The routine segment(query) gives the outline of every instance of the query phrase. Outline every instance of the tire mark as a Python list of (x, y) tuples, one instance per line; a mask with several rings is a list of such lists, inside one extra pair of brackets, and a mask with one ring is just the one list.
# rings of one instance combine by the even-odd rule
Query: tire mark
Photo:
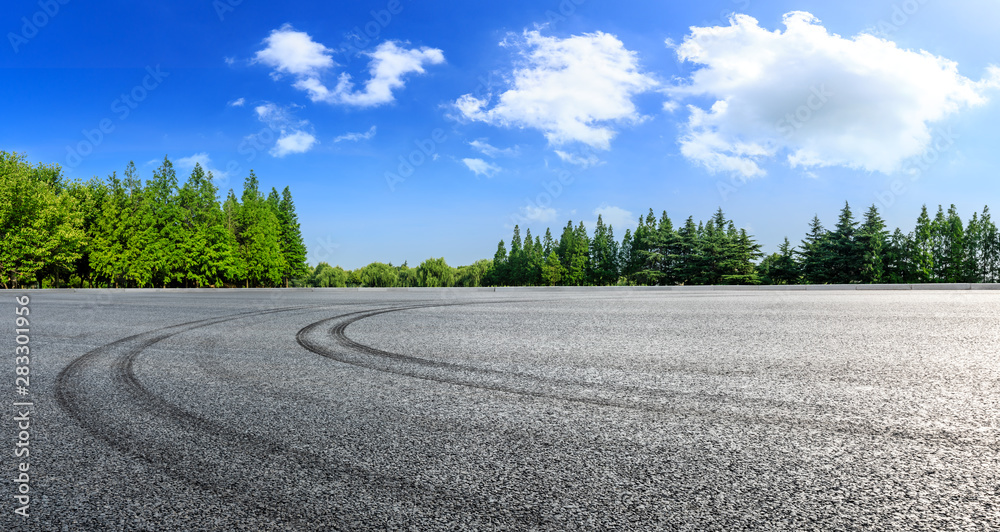
[[(759, 425), (775, 425), (856, 435), (877, 436), (923, 441), (934, 441), (957, 446), (982, 446), (994, 448), (996, 441), (972, 438), (954, 431), (917, 428), (902, 424), (889, 424), (876, 420), (820, 419), (825, 412), (816, 408), (802, 412), (803, 403), (763, 398), (744, 399), (727, 395), (653, 389), (620, 384), (582, 382), (434, 360), (383, 350), (354, 341), (346, 335), (346, 329), (352, 324), (371, 317), (399, 311), (448, 306), (516, 302), (511, 300), (499, 301), (429, 304), (413, 307), (380, 309), (353, 315), (328, 318), (308, 325), (298, 332), (296, 339), (306, 349), (329, 359), (367, 369), (408, 377), (489, 391), (614, 408), (708, 418), (727, 423), (736, 420)], [(731, 408), (723, 410), (718, 403), (708, 403), (703, 407), (676, 405), (668, 401), (679, 398), (731, 402)], [(788, 414), (767, 414), (742, 410), (748, 403), (789, 410)], [(842, 416), (844, 411), (831, 411)]]
[[(456, 502), (454, 490), (447, 493), (436, 486), (422, 484), (406, 477), (388, 475), (324, 457), (305, 450), (288, 448), (288, 444), (235, 430), (184, 409), (159, 397), (140, 382), (135, 373), (135, 362), (145, 349), (171, 336), (220, 323), (281, 312), (316, 310), (316, 305), (250, 312), (184, 323), (130, 336), (92, 350), (79, 357), (62, 370), (56, 380), (56, 394), (59, 405), (88, 432), (119, 452), (142, 459), (172, 478), (186, 482), (250, 509), (254, 514), (263, 513), (281, 521), (308, 529), (321, 522), (342, 527), (371, 527), (373, 510), (391, 511), (393, 502), (449, 510), (452, 517), (465, 515), (475, 524), (475, 513), (484, 516), (496, 509), (476, 495), (462, 492)], [(126, 417), (102, 416), (109, 402), (107, 397), (89, 397), (85, 379), (88, 371), (103, 369), (102, 357), (113, 357), (110, 363), (113, 396), (127, 395), (135, 410)], [(139, 432), (140, 421), (168, 421), (174, 425), (161, 434), (145, 425), (148, 433)], [(302, 492), (293, 505), (273, 498), (274, 485), (281, 485), (283, 492)], [(374, 491), (375, 495), (366, 500), (344, 501), (344, 505), (333, 505), (327, 497), (352, 496)], [(317, 491), (316, 484), (323, 484), (325, 495), (311, 500), (306, 494)], [(181, 447), (172, 443), (179, 439), (185, 443)], [(344, 318), (364, 311), (340, 315)], [(203, 452), (186, 452), (190, 447)], [(479, 511), (467, 514), (470, 507)], [(232, 448), (240, 452), (226, 454)], [(385, 491), (393, 496), (385, 500)]]

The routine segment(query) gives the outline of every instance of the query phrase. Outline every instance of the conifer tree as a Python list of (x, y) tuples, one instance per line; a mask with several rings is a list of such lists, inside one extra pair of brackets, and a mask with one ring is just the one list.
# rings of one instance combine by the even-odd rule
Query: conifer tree
[(559, 284), (562, 280), (565, 270), (557, 254), (555, 253), (550, 253), (546, 259), (542, 269), (542, 278), (544, 283), (549, 286), (554, 286)]
[(280, 245), (281, 229), (275, 212), (259, 191), (259, 183), (252, 169), (245, 181), (238, 221), (238, 243), (240, 256), (246, 269), (244, 274), (246, 286), (275, 286), (279, 284), (285, 264)]
[(934, 229), (925, 204), (923, 205), (914, 230), (912, 259), (914, 266), (915, 277), (913, 283), (924, 283), (931, 282), (934, 278)]
[(278, 217), (281, 228), (281, 240), (285, 266), (283, 273), (286, 288), (290, 280), (300, 278), (307, 274), (307, 249), (303, 241), (302, 235), (290, 189), (286, 185), (281, 194), (281, 199), (278, 206)]
[(885, 266), (884, 261), (889, 235), (883, 220), (878, 212), (877, 207), (873, 204), (866, 213), (857, 235), (857, 245), (861, 256), (860, 275), (860, 282), (870, 284), (885, 282)]
[(799, 254), (801, 258), (802, 275), (806, 284), (826, 284), (831, 277), (828, 271), (829, 262), (827, 257), (829, 234), (823, 226), (817, 214), (811, 222), (809, 231), (801, 242)]
[(856, 239), (857, 233), (857, 224), (850, 209), (849, 204), (845, 202), (845, 206), (841, 211), (837, 223), (828, 240), (828, 250), (825, 258), (828, 262), (828, 270), (830, 274), (829, 282), (845, 284), (859, 281), (861, 276), (862, 260), (862, 252)]

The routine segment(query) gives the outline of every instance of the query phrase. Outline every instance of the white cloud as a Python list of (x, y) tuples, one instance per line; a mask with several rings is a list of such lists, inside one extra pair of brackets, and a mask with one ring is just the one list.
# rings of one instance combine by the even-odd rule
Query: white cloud
[(183, 171), (188, 171), (192, 170), (196, 164), (199, 164), (206, 173), (211, 173), (213, 178), (217, 185), (228, 182), (229, 176), (227, 172), (213, 167), (210, 155), (206, 152), (200, 152), (187, 157), (183, 157), (175, 160), (174, 164), (177, 169)]
[[(379, 45), (370, 55), (372, 59), (369, 68), (371, 77), (366, 83), (363, 91), (355, 91), (351, 78), (347, 73), (341, 74), (336, 87), (331, 95), (324, 90), (317, 90), (313, 87), (305, 87), (314, 101), (321, 100), (327, 101), (332, 97), (335, 102), (362, 107), (369, 107), (394, 102), (392, 91), (404, 87), (403, 77), (412, 73), (425, 74), (424, 64), (444, 64), (444, 55), (440, 49), (424, 47), (417, 49), (402, 49), (395, 42), (388, 41)], [(297, 88), (303, 88), (296, 83)]]
[(906, 160), (924, 152), (932, 141), (934, 125), (956, 112), (985, 102), (987, 89), (1000, 86), (1000, 70), (992, 66), (983, 81), (975, 82), (959, 74), (956, 63), (928, 52), (900, 49), (895, 43), (865, 33), (847, 39), (829, 32), (810, 13), (794, 12), (784, 15), (785, 31), (766, 31), (751, 16), (735, 15), (728, 27), (695, 27), (675, 49), (679, 59), (701, 65), (684, 84), (665, 89), (672, 99), (663, 105), (666, 112), (676, 108), (676, 99), (693, 96), (710, 98), (714, 103), (707, 109), (689, 105), (690, 117), (679, 141), (682, 155), (713, 172), (725, 172), (749, 178), (766, 174), (761, 164), (782, 154), (791, 167), (813, 168), (839, 166), (889, 174), (900, 170)]
[(200, 152), (188, 157), (179, 158), (174, 163), (175, 166), (180, 169), (193, 169), (196, 164), (200, 164), (205, 169), (210, 163), (210, 158), (208, 152)]
[(311, 134), (301, 131), (294, 132), (285, 134), (277, 140), (276, 144), (269, 152), (272, 156), (280, 158), (290, 154), (304, 153), (310, 150), (317, 142), (316, 138)]
[(229, 106), (236, 107), (243, 107), (245, 104), (245, 98), (241, 97), (228, 103)]
[[(319, 142), (311, 132), (312, 126), (308, 121), (295, 118), (291, 111), (287, 108), (268, 102), (254, 108), (255, 113), (260, 121), (266, 124), (271, 131), (277, 133), (279, 138), (269, 152), (273, 156), (280, 158), (290, 154), (304, 153), (308, 151)], [(258, 134), (256, 140), (259, 142), (263, 136)]]
[(229, 66), (231, 66), (235, 64), (235, 58), (231, 57), (224, 57), (224, 62)]
[(485, 139), (478, 139), (468, 143), (472, 148), (489, 157), (494, 158), (499, 156), (508, 157), (518, 156), (519, 151), (518, 147), (501, 149), (488, 144)]
[(612, 35), (600, 32), (575, 36), (564, 39), (543, 36), (537, 31), (525, 31), (520, 47), (525, 66), (514, 70), (510, 89), (500, 94), (493, 108), (487, 108), (490, 99), (479, 99), (470, 94), (463, 95), (453, 104), (463, 118), (506, 127), (529, 127), (542, 131), (550, 144), (559, 146), (574, 142), (584, 143), (595, 149), (608, 149), (616, 132), (612, 125), (620, 123), (637, 123), (642, 119), (632, 100), (632, 96), (653, 89), (657, 84), (650, 76), (641, 72), (635, 52), (626, 49), (621, 41)]
[(377, 129), (373, 124), (368, 131), (363, 133), (359, 132), (353, 132), (344, 134), (337, 137), (332, 141), (335, 143), (346, 141), (350, 141), (355, 142), (363, 140), (369, 140), (375, 136)]
[(597, 165), (601, 163), (600, 159), (592, 152), (585, 155), (576, 155), (560, 150), (555, 150), (555, 152), (559, 158), (565, 162), (584, 168), (588, 168)]
[(268, 46), (256, 53), (255, 61), (274, 68), (276, 72), (306, 77), (315, 77), (321, 72), (336, 65), (331, 56), (332, 50), (319, 43), (315, 42), (307, 33), (296, 31), (288, 23), (275, 30), (263, 41)]
[[(611, 206), (604, 204), (593, 211), (594, 216), (600, 216), (605, 225), (612, 226), (618, 234), (616, 235), (619, 239), (624, 233), (625, 229), (636, 227), (636, 222), (637, 218), (629, 211), (616, 206)], [(595, 222), (587, 225), (592, 231), (596, 224), (596, 219)]]
[(529, 205), (522, 208), (521, 207), (520, 218), (529, 223), (550, 223), (556, 220), (557, 212), (554, 208), (548, 207), (542, 207)]
[(332, 59), (332, 50), (315, 41), (307, 33), (296, 31), (288, 24), (270, 33), (264, 41), (266, 47), (256, 53), (255, 61), (273, 68), (272, 77), (279, 78), (285, 73), (295, 78), (294, 87), (307, 92), (312, 101), (363, 107), (371, 107), (394, 102), (393, 91), (404, 87), (404, 77), (411, 74), (424, 74), (426, 64), (440, 64), (445, 61), (443, 53), (440, 49), (426, 47), (407, 49), (392, 41), (383, 42), (372, 51), (365, 54), (372, 58), (369, 64), (370, 79), (365, 82), (362, 90), (356, 90), (350, 75), (345, 72), (340, 73), (336, 84), (331, 90), (323, 80), (324, 75), (338, 65)]
[(462, 161), (468, 169), (475, 173), (477, 177), (482, 175), (488, 178), (491, 178), (502, 170), (501, 168), (495, 165), (478, 158), (464, 158)]

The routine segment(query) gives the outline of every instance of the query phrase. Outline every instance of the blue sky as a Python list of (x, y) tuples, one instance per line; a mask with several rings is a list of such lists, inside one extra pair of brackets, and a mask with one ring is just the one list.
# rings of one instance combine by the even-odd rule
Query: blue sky
[(134, 160), (146, 179), (166, 153), (185, 174), (196, 160), (212, 170), (222, 191), (239, 188), (251, 168), (266, 188), (291, 186), (312, 264), (322, 260), (352, 269), (374, 261), (416, 264), (433, 255), (457, 266), (491, 256), (516, 222), (538, 234), (583, 220), (591, 230), (599, 212), (620, 238), (647, 209), (666, 210), (675, 221), (706, 219), (720, 206), (772, 252), (784, 237), (801, 240), (814, 213), (830, 227), (846, 199), (858, 215), (875, 202), (891, 226), (911, 230), (921, 204), (955, 203), (964, 218), (995, 200), (1000, 114), (1000, 35), (995, 30), (1000, 4), (987, 0), (838, 2), (735, 0), (696, 3), (653, 1), (611, 2), (592, 0), (476, 2), (261, 2), (230, 0), (161, 3), (46, 0), (7, 5), (3, 18), (0, 149), (26, 153), (29, 160), (61, 164), (70, 178), (103, 177)]

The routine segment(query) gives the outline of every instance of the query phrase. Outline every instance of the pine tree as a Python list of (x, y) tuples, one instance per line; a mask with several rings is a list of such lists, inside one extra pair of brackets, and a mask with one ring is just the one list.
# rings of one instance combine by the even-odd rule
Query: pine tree
[(943, 250), (944, 256), (943, 281), (950, 283), (962, 282), (965, 277), (966, 255), (966, 241), (963, 223), (953, 203), (948, 211), (943, 224)]
[(689, 216), (682, 228), (678, 230), (678, 241), (676, 255), (674, 259), (676, 282), (682, 285), (692, 284), (699, 275), (700, 263), (699, 257), (701, 244), (698, 229), (694, 221), (693, 216)]
[(799, 280), (801, 273), (799, 265), (796, 261), (794, 251), (787, 237), (785, 237), (783, 242), (779, 247), (779, 252), (772, 256), (771, 266), (768, 272), (768, 282), (772, 284), (796, 284)]
[(596, 224), (593, 238), (591, 242), (590, 253), (591, 260), (590, 279), (590, 284), (600, 286), (612, 285), (618, 279), (618, 259), (614, 244), (613, 231), (605, 225), (601, 215), (599, 215)]
[(498, 244), (496, 253), (495, 253), (490, 274), (488, 275), (489, 283), (494, 286), (510, 286), (508, 270), (508, 254), (503, 239)]
[(857, 224), (850, 209), (849, 204), (846, 203), (839, 216), (837, 225), (831, 233), (828, 242), (828, 251), (825, 257), (829, 265), (828, 270), (831, 274), (829, 282), (844, 284), (860, 281), (863, 256), (862, 251), (856, 240), (857, 232)]
[(631, 259), (633, 252), (632, 248), (633, 240), (632, 234), (630, 229), (627, 228), (618, 251), (618, 262), (620, 279), (630, 284), (633, 282), (631, 267)]
[(912, 282), (917, 283), (925, 283), (932, 282), (934, 278), (935, 263), (934, 256), (934, 229), (925, 204), (922, 209), (917, 221), (913, 237), (913, 249), (912, 258), (915, 276)]
[(980, 262), (983, 282), (991, 283), (1000, 281), (1000, 233), (991, 218), (988, 206), (985, 206), (980, 220), (981, 230), (981, 244), (982, 252)]
[(897, 227), (889, 239), (883, 256), (884, 272), (883, 282), (895, 284), (906, 284), (919, 282), (916, 263), (914, 259), (916, 250), (913, 235), (906, 235)]
[(281, 229), (276, 213), (260, 193), (258, 180), (252, 170), (245, 181), (238, 221), (238, 243), (240, 256), (245, 267), (245, 282), (247, 286), (276, 286), (281, 280), (281, 275), (286, 266), (280, 245), (281, 239)]
[(884, 221), (878, 213), (877, 207), (873, 204), (866, 213), (862, 224), (858, 231), (857, 238), (857, 244), (861, 257), (860, 282), (869, 284), (885, 282), (885, 270), (884, 257), (888, 243), (889, 234)]
[(982, 255), (983, 245), (983, 227), (979, 218), (979, 214), (974, 212), (973, 215), (968, 222), (964, 231), (965, 255), (961, 268), (960, 282), (979, 283), (983, 282)]
[(560, 283), (564, 274), (565, 270), (556, 253), (550, 253), (547, 258), (542, 268), (542, 278), (544, 283), (549, 286), (554, 286)]
[(286, 186), (282, 192), (278, 208), (278, 216), (281, 229), (281, 236), (282, 248), (285, 261), (285, 268), (283, 275), (287, 287), (290, 280), (300, 278), (307, 274), (307, 267), (306, 260), (307, 254), (290, 189)]
[(801, 243), (799, 254), (801, 258), (801, 264), (803, 279), (807, 284), (824, 284), (830, 281), (829, 262), (827, 257), (828, 249), (829, 234), (822, 224), (817, 214), (810, 224), (810, 228), (805, 238)]

